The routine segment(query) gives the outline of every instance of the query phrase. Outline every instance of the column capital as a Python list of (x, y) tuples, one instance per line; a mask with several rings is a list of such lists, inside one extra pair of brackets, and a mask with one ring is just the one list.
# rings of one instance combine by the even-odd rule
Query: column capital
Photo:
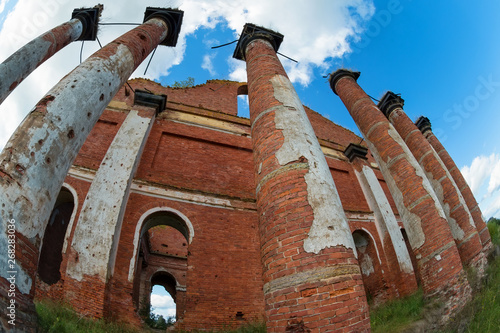
[(422, 116), (420, 116), (415, 123), (415, 124), (422, 133), (424, 134), (426, 131), (431, 130), (431, 124), (430, 120), (426, 117)]
[(73, 10), (71, 18), (73, 19), (75, 18), (80, 20), (83, 28), (80, 37), (76, 40), (89, 41), (95, 41), (97, 34), (99, 19), (100, 15), (103, 9), (103, 5), (98, 5), (92, 8), (82, 8)]
[(400, 96), (388, 90), (379, 102), (377, 106), (384, 114), (387, 118), (389, 118), (392, 111), (393, 111), (397, 108), (399, 108), (403, 109), (404, 101)]
[(342, 78), (346, 76), (353, 78), (356, 82), (360, 75), (360, 72), (351, 71), (346, 69), (338, 69), (330, 75), (329, 79), (330, 85), (331, 88), (336, 95), (338, 95), (335, 87), (337, 82)]
[(351, 162), (357, 157), (367, 160), (367, 155), (368, 149), (358, 144), (350, 143), (344, 152), (344, 155), (349, 158), (350, 163)]
[(134, 95), (134, 105), (140, 105), (156, 109), (156, 115), (166, 109), (167, 95), (157, 95), (146, 91), (140, 90), (135, 90)]
[(179, 10), (173, 9), (169, 9), (153, 7), (147, 7), (145, 12), (144, 17), (143, 23), (153, 18), (158, 18), (164, 21), (168, 28), (167, 35), (163, 41), (159, 43), (159, 45), (170, 46), (176, 46), (182, 23), (183, 17), (184, 12)]
[(256, 39), (263, 39), (269, 42), (273, 47), (276, 53), (277, 52), (283, 40), (284, 36), (281, 34), (272, 30), (257, 26), (253, 24), (247, 23), (244, 27), (239, 39), (235, 50), (233, 54), (233, 58), (240, 60), (245, 60), (245, 54), (246, 48), (250, 42)]

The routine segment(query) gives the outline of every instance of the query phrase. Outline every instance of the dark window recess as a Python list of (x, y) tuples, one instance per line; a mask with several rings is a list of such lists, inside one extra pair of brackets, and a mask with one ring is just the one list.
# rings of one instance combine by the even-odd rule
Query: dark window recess
[(63, 202), (56, 205), (51, 214), (44, 235), (42, 248), (40, 254), (40, 259), (38, 265), (38, 274), (42, 281), (50, 285), (57, 283), (61, 279), (60, 268), (62, 260), (62, 249), (66, 232), (74, 207), (74, 202)]

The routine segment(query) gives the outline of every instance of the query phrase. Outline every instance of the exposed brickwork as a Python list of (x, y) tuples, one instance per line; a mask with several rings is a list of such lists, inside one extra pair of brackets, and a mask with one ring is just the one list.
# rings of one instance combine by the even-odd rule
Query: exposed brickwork
[(469, 211), (454, 181), (449, 174), (432, 147), (408, 116), (404, 112), (401, 107), (397, 107), (389, 114), (389, 119), (404, 140), (408, 147), (424, 170), (431, 181), (436, 193), (449, 217), (450, 228), (455, 229), (454, 238), (463, 263), (469, 265), (474, 261), (485, 262), (479, 257), (484, 257), (482, 250), (482, 244)]
[(431, 130), (428, 130), (423, 133), (426, 138), (436, 151), (454, 179), (464, 198), (471, 213), (482, 243), (485, 252), (488, 253), (492, 246), (490, 234), (482, 215), (481, 211), (473, 194), (459, 169), (447, 151), (438, 139), (434, 135)]
[[(306, 158), (302, 157), (281, 166), (277, 156), (278, 150), (283, 147), (285, 139), (283, 133), (276, 124), (277, 108), (284, 107), (283, 103), (275, 97), (272, 79), (278, 74), (286, 79), (286, 74), (270, 44), (263, 40), (258, 39), (251, 42), (246, 49), (247, 72), (255, 172), (257, 188), (257, 202), (260, 224), (261, 253), (263, 268), (264, 294), (266, 305), (267, 327), (269, 332), (283, 332), (294, 323), (299, 322), (312, 332), (354, 330), (369, 330), (368, 309), (362, 283), (361, 273), (352, 249), (339, 245), (322, 249), (319, 253), (306, 252), (304, 244), (315, 218), (312, 206), (308, 199), (308, 185), (305, 179), (310, 167)], [(293, 93), (289, 92), (288, 98), (293, 98)], [(308, 124), (299, 124), (302, 128)], [(298, 136), (306, 134), (298, 132)]]
[[(374, 149), (380, 157), (378, 162), (386, 164), (388, 176), (392, 177), (397, 188), (401, 194), (400, 200), (408, 212), (413, 215), (412, 225), (417, 223), (424, 236), (415, 234), (415, 229), (406, 229), (417, 259), (424, 290), (427, 295), (438, 294), (449, 299), (461, 298), (465, 300), (470, 298), (470, 287), (466, 281), (459, 254), (444, 214), (439, 212), (437, 205), (439, 205), (431, 196), (428, 188), (424, 187), (423, 180), (418, 173), (416, 162), (412, 157), (407, 155), (397, 138), (397, 134), (388, 121), (374, 104), (370, 98), (358, 85), (353, 77), (343, 74), (337, 81), (333, 89), (338, 94), (368, 142), (371, 142), (372, 154)], [(452, 302), (448, 302), (448, 316), (452, 308)]]
[[(371, 223), (368, 225), (372, 228), (368, 230), (366, 224), (362, 223), (359, 228), (370, 232), (370, 236), (375, 239), (376, 245), (382, 258), (382, 270), (387, 273), (381, 275), (377, 280), (385, 282), (384, 288), (380, 288), (383, 290), (387, 290), (385, 297), (388, 298), (395, 298), (395, 297), (408, 295), (416, 291), (418, 287), (416, 278), (415, 277), (416, 264), (413, 265), (414, 269), (413, 273), (405, 273), (401, 268), (397, 258), (393, 243), (386, 227), (382, 231), (377, 229), (375, 223)], [(365, 166), (369, 166), (367, 160), (357, 157), (352, 160), (353, 168), (360, 173)], [(358, 223), (350, 222), (351, 229)], [(391, 198), (391, 196), (386, 194), (386, 197)], [(383, 220), (379, 223), (385, 223)], [(386, 186), (387, 192), (388, 194), (388, 190)]]
[[(305, 252), (303, 246), (313, 218), (313, 210), (304, 197), (307, 192), (305, 180), (308, 161), (301, 159), (284, 166), (279, 165), (274, 153), (282, 146), (284, 136), (276, 129), (272, 111), (261, 116), (251, 132), (250, 121), (236, 116), (236, 96), (244, 91), (244, 84), (224, 81), (211, 81), (205, 85), (183, 89), (162, 87), (152, 81), (137, 79), (129, 82), (134, 89), (145, 89), (168, 96), (167, 110), (158, 115), (149, 136), (128, 201), (121, 230), (114, 272), (107, 283), (88, 275), (82, 282), (69, 278), (66, 273), (68, 260), (75, 260), (71, 245), (83, 202), (95, 173), (134, 100), (133, 93), (128, 86), (122, 87), (89, 136), (75, 162), (75, 167), (65, 180), (77, 193), (76, 215), (60, 267), (61, 279), (52, 286), (36, 280), (36, 297), (68, 300), (82, 314), (141, 325), (138, 313), (144, 297), (149, 297), (151, 282), (166, 285), (176, 298), (178, 329), (218, 329), (236, 326), (257, 319), (267, 319), (269, 331), (301, 329), (313, 331), (366, 331), (369, 324), (365, 287), (377, 302), (411, 293), (415, 288), (415, 277), (401, 275), (392, 243), (380, 238), (370, 209), (355, 174), (356, 165), (342, 154), (348, 143), (360, 143), (362, 139), (310, 110), (305, 109), (321, 145), (331, 153), (326, 159), (348, 221), (351, 233), (361, 230), (369, 241), (364, 253), (358, 257), (361, 262), (372, 261), (373, 273), (363, 273), (352, 250), (341, 246), (326, 248), (317, 254)], [(465, 277), (456, 266), (458, 255), (452, 248), (442, 249), (439, 262), (435, 256), (418, 259), (409, 247), (415, 269), (418, 261), (423, 262), (425, 278), (434, 283), (428, 287), (438, 291), (446, 282), (453, 286), (448, 292), (451, 308), (463, 301), (457, 299), (467, 294)], [(149, 228), (149, 246), (134, 250), (135, 234), (148, 220), (146, 213), (167, 208), (179, 222), (185, 217), (192, 225), (194, 233), (191, 243), (178, 231), (168, 233), (179, 226)], [(272, 95), (273, 87), (269, 85), (260, 88), (261, 83), (250, 85), (251, 108), (267, 110), (266, 102), (278, 106), (279, 102)], [(372, 156), (368, 154), (366, 164), (372, 168), (398, 220), (402, 219), (385, 181)], [(74, 297), (78, 291), (98, 300), (89, 307), (81, 305), (81, 300)], [(177, 284), (175, 292), (167, 278), (161, 273), (173, 277)], [(266, 72), (275, 65), (263, 65), (262, 71)], [(443, 237), (436, 237), (434, 242), (444, 244)], [(129, 281), (131, 259), (135, 265)], [(447, 275), (437, 274), (440, 268), (448, 271)], [(252, 98), (254, 92), (264, 98)], [(257, 211), (256, 199), (262, 207)]]

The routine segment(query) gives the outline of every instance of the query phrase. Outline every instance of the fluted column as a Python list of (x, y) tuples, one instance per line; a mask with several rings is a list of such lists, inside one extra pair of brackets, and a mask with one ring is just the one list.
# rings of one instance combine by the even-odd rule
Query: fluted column
[(296, 331), (307, 328), (313, 332), (326, 331), (332, 332), (365, 331), (369, 329), (368, 308), (356, 255), (354, 242), (333, 180), (320, 146), (302, 105), (276, 54), (283, 36), (266, 29), (246, 24), (235, 52), (235, 57), (246, 61), (255, 173), (257, 205), (258, 209), (267, 322), (268, 332)]
[(397, 132), (372, 101), (370, 97), (360, 88), (356, 81), (360, 73), (341, 69), (331, 74), (330, 83), (332, 89), (342, 100), (364, 137), (372, 154), (377, 162), (391, 192), (403, 221), (412, 249), (416, 256), (425, 295), (440, 295), (445, 303), (446, 309), (444, 320), (454, 311), (458, 310), (466, 300), (470, 298), (471, 289), (466, 278), (457, 248), (447, 222), (445, 214), (432, 188), (423, 171)]
[(452, 158), (442, 144), (433, 133), (431, 128), (431, 124), (428, 118), (424, 117), (420, 117), (417, 121), (416, 124), (424, 136), (432, 146), (450, 173), (458, 187), (466, 203), (473, 218), (475, 225), (480, 237), (484, 252), (487, 254), (492, 248), (491, 238), (487, 227), (478, 204), (471, 190), (462, 174)]
[(39, 36), (22, 47), (0, 64), (0, 105), (7, 97), (30, 73), (60, 50), (75, 40), (95, 40), (100, 12), (102, 7), (82, 9), (75, 9), (71, 20), (60, 25)]
[(367, 150), (365, 147), (351, 143), (345, 150), (345, 154), (351, 162), (354, 168), (357, 177), (369, 206), (374, 213), (377, 230), (384, 249), (384, 254), (389, 267), (384, 275), (388, 282), (396, 288), (398, 295), (402, 296), (410, 294), (416, 291), (418, 287), (411, 259), (399, 226), (388, 200), (376, 175), (366, 159)]
[[(24, 320), (25, 331), (29, 331), (36, 324), (33, 301), (34, 287), (33, 279), (36, 273), (40, 243), (51, 211), (68, 170), (89, 133), (112, 98), (137, 67), (160, 42), (170, 41), (178, 31), (182, 12), (169, 10), (156, 9), (145, 18), (145, 23), (125, 34), (98, 51), (77, 67), (50, 90), (28, 115), (10, 138), (0, 156), (0, 216), (2, 228), (0, 235), (0, 251), (7, 254), (8, 244), (7, 224), (14, 219), (16, 226), (16, 247), (18, 255), (14, 269), (17, 277), (15, 283), (19, 308), (17, 312), (19, 322)], [(3, 269), (0, 273), (0, 306), (5, 308), (11, 299), (7, 294), (10, 275)], [(7, 256), (0, 256), (0, 267), (7, 267)], [(14, 327), (3, 324), (6, 331)], [(176, 16), (180, 20), (171, 19)]]
[(473, 220), (466, 203), (450, 173), (428, 141), (424, 137), (417, 127), (406, 114), (403, 110), (404, 101), (401, 97), (389, 91), (383, 97), (378, 105), (379, 108), (389, 120), (404, 140), (410, 150), (421, 166), (430, 182), (445, 213), (454, 239), (460, 254), (463, 264), (469, 265), (475, 267), (483, 274), (486, 263), (486, 259), (482, 249), (482, 245)]

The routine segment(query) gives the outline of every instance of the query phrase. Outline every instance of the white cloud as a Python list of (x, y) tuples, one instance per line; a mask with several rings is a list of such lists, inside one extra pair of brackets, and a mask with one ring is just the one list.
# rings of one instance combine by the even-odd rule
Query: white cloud
[[(178, 0), (174, 1), (150, 0), (146, 6), (161, 7), (178, 7), (185, 12), (177, 47), (173, 48), (159, 47), (154, 58), (162, 61), (152, 61), (146, 76), (151, 79), (157, 79), (163, 75), (167, 75), (171, 67), (181, 63), (186, 49), (186, 35), (193, 34), (201, 27), (212, 28), (223, 22), (234, 31), (235, 40), (245, 24), (249, 22), (281, 32), (286, 36), (279, 51), (299, 61), (298, 65), (282, 57), (282, 61), (291, 80), (306, 86), (311, 81), (314, 67), (327, 67), (332, 58), (341, 56), (350, 50), (347, 40), (362, 31), (361, 23), (373, 15), (374, 7), (371, 0), (316, 0), (312, 1), (292, 0), (263, 0), (245, 1), (223, 0)], [(19, 0), (14, 8), (7, 16), (0, 32), (0, 62), (4, 60), (20, 47), (38, 35), (70, 19), (72, 11), (75, 7), (91, 7), (96, 4), (94, 0), (82, 0), (77, 4), (68, 0)], [(0, 113), (4, 118), (0, 127), (0, 149), (2, 148), (21, 120), (49, 89), (78, 64), (81, 42), (71, 44), (50, 59), (25, 80), (0, 107)], [(101, 0), (105, 7), (100, 22), (142, 22), (145, 6), (144, 2), (127, 0), (121, 1)], [(131, 28), (130, 26), (101, 26), (98, 36), (103, 46)], [(231, 69), (230, 79), (246, 81), (245, 63), (231, 59), (228, 65)], [(84, 46), (83, 60), (98, 49), (97, 42), (86, 42)], [(143, 76), (147, 60), (134, 72), (133, 76)], [(205, 68), (210, 71), (210, 61), (206, 59)], [(0, 0), (0, 8), (6, 4), (8, 0)]]
[(162, 315), (165, 319), (169, 317), (175, 317), (176, 313), (176, 305), (170, 295), (161, 295), (152, 293), (151, 296), (151, 305), (153, 309), (153, 312), (157, 314)]
[(461, 170), (475, 197), (478, 201), (479, 205), (484, 216), (488, 218), (493, 216), (500, 217), (500, 155), (493, 153), (489, 156), (477, 156), (472, 162), (470, 166), (464, 166)]
[(217, 74), (217, 73), (214, 68), (212, 61), (216, 54), (215, 53), (213, 54), (208, 54), (204, 55), (203, 60), (201, 67), (206, 70), (211, 74), (209, 75), (216, 76)]

